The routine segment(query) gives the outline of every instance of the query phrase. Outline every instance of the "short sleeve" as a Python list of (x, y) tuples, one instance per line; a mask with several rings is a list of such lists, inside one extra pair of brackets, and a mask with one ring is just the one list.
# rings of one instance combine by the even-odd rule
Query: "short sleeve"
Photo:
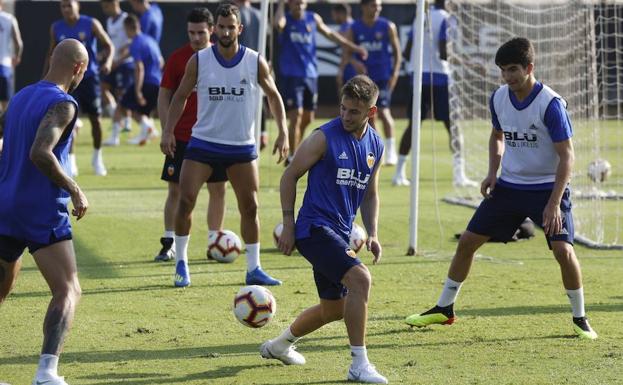
[(573, 136), (572, 128), (567, 111), (561, 99), (557, 98), (553, 98), (550, 102), (544, 114), (544, 123), (548, 130), (550, 136), (553, 142), (561, 142), (567, 140)]

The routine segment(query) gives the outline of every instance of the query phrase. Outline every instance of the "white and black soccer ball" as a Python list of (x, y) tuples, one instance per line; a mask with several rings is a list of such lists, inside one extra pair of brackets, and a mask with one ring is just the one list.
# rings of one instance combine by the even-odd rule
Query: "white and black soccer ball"
[(353, 223), (350, 235), (350, 240), (349, 244), (351, 249), (353, 249), (357, 254), (366, 243), (367, 239), (367, 234), (363, 227), (355, 223)]
[(208, 238), (208, 249), (207, 251), (208, 255), (218, 262), (223, 263), (232, 263), (240, 255), (242, 248), (242, 244), (240, 239), (233, 231), (227, 230), (221, 230), (217, 232), (211, 233)]
[(279, 240), (281, 236), (283, 229), (283, 223), (278, 223), (275, 227), (273, 231), (273, 239), (275, 247), (278, 247)]
[(594, 182), (598, 183), (602, 183), (606, 181), (610, 175), (612, 169), (611, 165), (607, 160), (603, 159), (597, 159), (589, 163), (587, 171), (588, 177)]
[(265, 326), (274, 316), (277, 309), (277, 305), (273, 294), (265, 287), (257, 285), (251, 285), (240, 288), (234, 299), (233, 310), (235, 316), (238, 321), (244, 325), (253, 328), (259, 328)]

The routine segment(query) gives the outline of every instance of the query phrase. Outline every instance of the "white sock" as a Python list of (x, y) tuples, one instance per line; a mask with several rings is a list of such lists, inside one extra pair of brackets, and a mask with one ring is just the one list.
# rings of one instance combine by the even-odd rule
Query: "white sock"
[(394, 153), (395, 139), (395, 138), (391, 137), (393, 138), (386, 138), (385, 141), (385, 151), (388, 156), (393, 153)]
[(130, 128), (131, 130), (132, 122), (132, 121), (130, 117), (126, 117), (124, 118), (123, 119), (123, 127), (129, 130)]
[(141, 130), (141, 132), (146, 133), (148, 133), (149, 128), (150, 129), (154, 129), (154, 122), (150, 118), (146, 116), (142, 116), (140, 124)]
[(437, 302), (437, 306), (442, 307), (446, 307), (454, 303), (457, 297), (462, 284), (462, 282), (457, 282), (453, 280), (448, 277), (445, 282), (442, 292)]
[(182, 260), (187, 264), (188, 262), (187, 251), (190, 235), (183, 236), (175, 235), (174, 238), (175, 249), (176, 255), (175, 254), (176, 263)]
[(58, 376), (57, 372), (59, 357), (55, 355), (49, 354), (42, 354), (40, 357), (39, 363), (36, 374), (36, 378), (44, 379), (45, 378), (54, 377)]
[(350, 349), (351, 347), (352, 367), (355, 368), (360, 368), (370, 363), (367, 356), (367, 350), (365, 346), (352, 346), (351, 344)]
[(398, 159), (396, 169), (396, 176), (399, 177), (405, 178), (405, 171), (406, 161), (408, 156), (406, 155), (398, 155)]
[(92, 157), (93, 157), (93, 160), (98, 162), (102, 160), (102, 152), (101, 148), (97, 149), (94, 149)]
[(292, 334), (290, 327), (289, 327), (283, 331), (281, 335), (276, 338), (272, 340), (271, 348), (271, 352), (278, 355), (283, 353), (289, 349), (294, 343), (300, 339), (300, 337), (297, 337)]
[(571, 290), (566, 290), (567, 295), (572, 309), (573, 317), (585, 317), (584, 298), (583, 288), (581, 286), (579, 289)]
[(261, 267), (260, 262), (260, 242), (253, 244), (246, 244), (247, 269), (248, 272), (253, 272), (256, 268)]
[(165, 229), (163, 238), (175, 238), (175, 232), (172, 230), (166, 230)]
[(119, 122), (113, 122), (112, 128), (112, 132), (111, 136), (116, 139), (119, 135), (121, 130), (121, 126)]
[(107, 115), (111, 117), (113, 117), (117, 106), (115, 102), (112, 102), (106, 106)]

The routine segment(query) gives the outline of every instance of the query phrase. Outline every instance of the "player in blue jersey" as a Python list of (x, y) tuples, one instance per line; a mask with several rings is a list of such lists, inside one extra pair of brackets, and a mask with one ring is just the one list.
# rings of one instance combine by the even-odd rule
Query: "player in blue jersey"
[[(351, 41), (366, 48), (368, 52), (367, 58), (359, 57), (354, 58), (365, 65), (367, 75), (376, 83), (380, 90), (378, 105), (378, 115), (382, 123), (385, 137), (385, 145), (386, 151), (384, 163), (388, 165), (393, 165), (397, 164), (397, 158), (394, 134), (394, 121), (390, 111), (391, 95), (397, 83), (401, 62), (401, 55), (400, 44), (396, 27), (394, 23), (380, 16), (382, 7), (381, 0), (361, 0), (361, 18), (354, 21), (346, 35)], [(370, 124), (375, 125), (373, 119)]]
[(158, 42), (160, 42), (163, 28), (163, 13), (158, 5), (147, 0), (130, 0), (129, 2), (135, 12), (137, 12), (140, 16), (140, 22), (141, 30), (146, 34), (150, 36)]
[[(573, 247), (574, 231), (569, 185), (574, 159), (571, 124), (566, 109), (566, 102), (550, 88), (536, 80), (534, 74), (534, 49), (530, 41), (524, 38), (515, 38), (501, 45), (496, 54), (495, 61), (506, 84), (495, 90), (490, 100), (493, 127), (489, 142), (489, 167), (488, 174), (481, 184), (481, 193), (485, 197), (460, 238), (455, 255), (451, 263), (445, 284), (436, 306), (424, 313), (406, 317), (407, 324), (419, 327), (435, 324), (452, 324), (455, 319), (453, 306), (461, 286), (467, 277), (476, 251), (492, 237), (509, 240), (527, 216), (544, 229), (547, 242), (560, 266), (563, 284), (570, 302), (573, 316), (573, 329), (580, 338), (596, 339), (597, 335), (589, 325), (585, 312), (581, 269)], [(501, 175), (496, 176), (501, 163)]]
[[(341, 50), (341, 60), (336, 78), (336, 82), (338, 91), (342, 88), (343, 84), (359, 73), (365, 73), (365, 66), (361, 63), (355, 60), (351, 60), (351, 55), (344, 50)], [(340, 3), (332, 5), (331, 14), (333, 20), (338, 26), (338, 31), (341, 35), (346, 37), (346, 33), (349, 29), (353, 21), (354, 21), (351, 15), (351, 6), (347, 3)], [(359, 66), (359, 70), (356, 70), (354, 64)]]
[[(61, 41), (67, 38), (77, 39), (83, 43), (89, 55), (89, 66), (80, 85), (72, 94), (79, 104), (80, 111), (87, 114), (91, 124), (94, 150), (91, 163), (96, 175), (105, 176), (107, 171), (103, 162), (101, 147), (102, 143), (101, 116), (101, 93), (99, 73), (108, 74), (111, 69), (114, 50), (114, 46), (98, 20), (79, 13), (79, 2), (75, 0), (60, 0), (60, 7), (63, 18), (52, 24), (50, 31), (50, 37), (49, 54), (51, 54), (55, 46)], [(97, 51), (96, 40), (101, 45), (103, 58), (101, 67), (97, 60)], [(72, 158), (72, 174), (77, 176), (77, 169), (75, 165), (75, 158)], [(45, 70), (50, 55), (46, 59)]]
[(157, 42), (150, 36), (142, 32), (138, 18), (133, 15), (128, 15), (123, 22), (126, 34), (131, 40), (129, 51), (134, 63), (134, 73), (131, 83), (126, 89), (113, 118), (113, 130), (111, 136), (107, 141), (106, 145), (118, 145), (121, 128), (121, 122), (125, 115), (125, 111), (131, 111), (134, 118), (140, 125), (141, 132), (135, 137), (129, 140), (128, 144), (145, 145), (150, 139), (158, 136), (158, 132), (153, 121), (149, 116), (156, 107), (159, 87), (162, 76), (163, 59)]
[(71, 325), (81, 291), (78, 279), (71, 227), (67, 205), (70, 199), (74, 207), (72, 213), (78, 220), (85, 215), (88, 205), (87, 199), (77, 184), (68, 174), (69, 169), (68, 158), (72, 129), (77, 116), (78, 104), (69, 93), (77, 87), (88, 68), (89, 58), (87, 51), (79, 40), (67, 39), (58, 44), (53, 51), (50, 60), (49, 70), (42, 80), (23, 89), (13, 97), (5, 114), (0, 119), (0, 131), (6, 142), (6, 147), (0, 159), (0, 304), (6, 298), (14, 284), (20, 265), (21, 253), (28, 248), (52, 293), (52, 298), (46, 314), (43, 326), (43, 344), (38, 368), (32, 385), (68, 385), (57, 373), (58, 360), (64, 340)]
[[(348, 380), (370, 383), (387, 383), (387, 379), (376, 371), (368, 360), (365, 343), (368, 303), (371, 281), (370, 272), (349, 246), (349, 235), (357, 211), (361, 206), (361, 215), (368, 234), (367, 249), (372, 252), (374, 265), (380, 261), (382, 250), (377, 235), (379, 204), (378, 184), (380, 163), (384, 147), (381, 138), (369, 124), (369, 120), (376, 112), (376, 102), (379, 91), (374, 82), (363, 74), (352, 78), (341, 90), (340, 105), (340, 117), (332, 120), (313, 132), (301, 145), (282, 177), (280, 187), (284, 227), (278, 245), (281, 251), (290, 256), (294, 246), (312, 265), (320, 303), (303, 311), (289, 327), (277, 338), (265, 342), (260, 349), (261, 357), (277, 359), (288, 365), (305, 365), (306, 359), (293, 349), (293, 344), (300, 338), (331, 322), (344, 319), (351, 347), (352, 363), (347, 376)], [(308, 172), (307, 188), (296, 222), (294, 215), (297, 181)]]
[(288, 0), (288, 9), (286, 13), (284, 0), (280, 0), (274, 20), (274, 25), (279, 33), (280, 54), (279, 59), (279, 81), (280, 91), (285, 102), (289, 123), (290, 154), (294, 154), (299, 143), (304, 136), (305, 129), (314, 118), (317, 101), (318, 76), (316, 50), (316, 32), (319, 32), (330, 40), (358, 53), (364, 57), (368, 57), (366, 50), (354, 44), (338, 33), (333, 31), (326, 25), (318, 14), (306, 10), (307, 0)]

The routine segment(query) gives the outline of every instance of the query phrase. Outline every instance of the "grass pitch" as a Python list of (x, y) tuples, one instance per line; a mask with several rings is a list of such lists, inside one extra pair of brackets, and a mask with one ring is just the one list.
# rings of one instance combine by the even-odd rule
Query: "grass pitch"
[[(327, 326), (300, 341), (298, 350), (307, 357), (307, 366), (289, 367), (259, 358), (259, 344), (281, 332), (301, 310), (318, 301), (310, 268), (302, 256), (280, 256), (272, 243), (272, 228), (280, 219), (278, 183), (283, 168), (266, 152), (262, 153), (260, 203), (263, 268), (286, 283), (272, 289), (279, 305), (275, 319), (263, 329), (248, 329), (237, 322), (231, 312), (232, 298), (244, 281), (244, 255), (232, 264), (209, 262), (204, 258), (207, 239), (205, 219), (207, 193), (201, 193), (195, 213), (189, 250), (192, 286), (186, 289), (172, 288), (173, 263), (153, 263), (163, 229), (162, 208), (167, 189), (159, 178), (163, 160), (156, 142), (144, 147), (123, 146), (103, 150), (109, 177), (93, 177), (89, 164), (91, 151), (89, 130), (83, 130), (78, 140), (79, 182), (91, 203), (87, 216), (73, 227), (83, 296), (61, 358), (60, 371), (72, 385), (227, 384), (344, 384), (350, 359), (345, 328), (341, 321)], [(391, 187), (392, 168), (381, 169), (381, 204), (379, 237), (384, 248), (381, 264), (370, 267), (374, 280), (369, 308), (368, 345), (370, 359), (393, 384), (621, 384), (623, 376), (623, 288), (621, 251), (593, 251), (579, 246), (576, 250), (582, 262), (588, 315), (600, 338), (591, 342), (573, 338), (569, 305), (561, 283), (559, 270), (540, 231), (533, 240), (508, 245), (490, 244), (483, 247), (455, 306), (459, 319), (453, 326), (411, 329), (403, 323), (404, 316), (430, 308), (438, 297), (455, 247), (454, 233), (463, 230), (473, 210), (444, 204), (439, 200), (451, 191), (451, 161), (444, 127), (425, 122), (422, 135), (422, 169), (418, 256), (407, 256), (409, 189)], [(0, 311), (0, 380), (15, 385), (29, 385), (36, 368), (42, 338), (41, 325), (49, 297), (48, 289), (30, 256), (25, 254), (23, 268), (14, 291)], [(225, 227), (239, 233), (238, 215), (232, 188), (228, 189)], [(297, 200), (300, 205), (305, 181), (300, 180)], [(365, 251), (360, 256), (368, 265), (372, 257)], [(406, 122), (398, 120), (397, 127), (402, 131)]]

